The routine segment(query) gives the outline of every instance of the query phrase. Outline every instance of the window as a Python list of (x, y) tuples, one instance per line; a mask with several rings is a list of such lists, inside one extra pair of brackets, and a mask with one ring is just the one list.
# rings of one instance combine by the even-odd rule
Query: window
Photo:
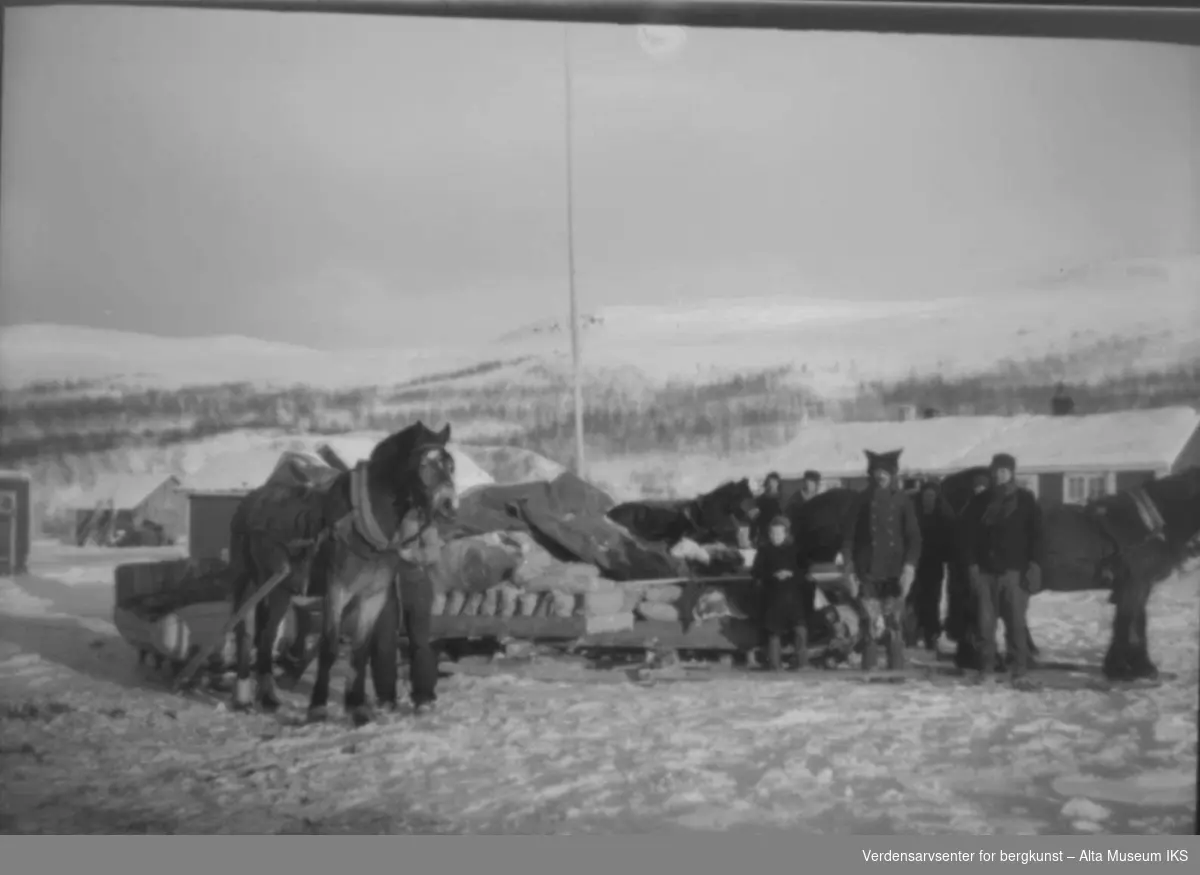
[(12, 515), (16, 513), (17, 501), (16, 493), (9, 491), (2, 491), (0, 494), (0, 514), (7, 515)]
[(1065, 480), (1064, 501), (1069, 504), (1083, 504), (1110, 493), (1109, 483), (1110, 477), (1105, 474), (1071, 474), (1066, 476)]

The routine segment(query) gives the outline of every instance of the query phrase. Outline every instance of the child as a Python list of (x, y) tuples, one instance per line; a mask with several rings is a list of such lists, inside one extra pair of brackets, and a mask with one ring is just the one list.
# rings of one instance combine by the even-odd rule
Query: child
[(752, 576), (759, 585), (764, 630), (767, 636), (767, 660), (770, 670), (777, 671), (781, 668), (782, 636), (789, 632), (794, 633), (799, 668), (807, 666), (807, 607), (811, 600), (806, 590), (812, 586), (799, 569), (796, 546), (790, 537), (790, 522), (785, 516), (777, 516), (769, 522), (766, 541), (758, 549), (752, 569)]

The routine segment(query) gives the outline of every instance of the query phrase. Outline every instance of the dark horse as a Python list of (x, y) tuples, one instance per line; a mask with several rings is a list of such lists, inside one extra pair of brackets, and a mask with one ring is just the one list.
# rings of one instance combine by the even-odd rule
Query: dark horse
[[(1149, 657), (1147, 633), (1147, 604), (1154, 586), (1172, 575), (1187, 558), (1200, 529), (1200, 467), (1193, 467), (1175, 474), (1151, 480), (1139, 487), (1096, 499), (1087, 505), (1060, 505), (1045, 510), (1046, 559), (1042, 574), (1043, 588), (1054, 591), (1111, 590), (1110, 602), (1115, 605), (1112, 638), (1102, 668), (1110, 679), (1154, 678), (1158, 671)], [(958, 661), (964, 667), (974, 667), (974, 648), (969, 635), (961, 636), (968, 641)], [(946, 479), (958, 491), (971, 482), (971, 470)]]
[(671, 547), (685, 537), (704, 543), (722, 543), (737, 547), (739, 527), (748, 524), (754, 503), (754, 495), (747, 479), (726, 483), (707, 493), (693, 499), (677, 500), (650, 500), (621, 503), (607, 513), (608, 518), (643, 540), (664, 543)]
[[(252, 706), (249, 651), (255, 643), (259, 704), (268, 711), (281, 705), (274, 687), (272, 653), (275, 633), (295, 598), (319, 599), (324, 607), (319, 669), (309, 714), (323, 716), (330, 671), (337, 655), (342, 620), (347, 608), (355, 609), (353, 641), (355, 678), (347, 693), (347, 705), (358, 720), (364, 703), (351, 694), (363, 688), (363, 671), (377, 620), (385, 607), (398, 612), (394, 580), (403, 565), (401, 552), (439, 517), (453, 517), (457, 507), (453, 459), (446, 448), (451, 427), (435, 433), (419, 422), (381, 440), (365, 463), (352, 470), (329, 472), (308, 484), (269, 482), (248, 494), (230, 521), (234, 619), (254, 605), (255, 631), (253, 643), (244, 616), (236, 623), (237, 675), (233, 706), (238, 711)], [(392, 659), (395, 652), (395, 625), (388, 624), (393, 634)], [(395, 693), (376, 690), (382, 699)], [(302, 667), (307, 661), (292, 659)]]

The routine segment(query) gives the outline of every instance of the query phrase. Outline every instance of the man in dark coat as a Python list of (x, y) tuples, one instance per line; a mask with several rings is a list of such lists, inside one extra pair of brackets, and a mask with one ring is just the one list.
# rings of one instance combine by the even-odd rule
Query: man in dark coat
[(947, 566), (951, 558), (954, 540), (954, 524), (953, 513), (942, 495), (937, 479), (928, 479), (922, 485), (916, 512), (921, 535), (921, 550), (914, 584), (908, 598), (915, 615), (917, 627), (927, 650), (935, 651), (942, 630), (941, 617), (941, 603)]
[(802, 502), (810, 499), (819, 494), (821, 486), (821, 476), (819, 472), (810, 469), (805, 471), (801, 482), (797, 500)]
[(757, 549), (762, 547), (766, 543), (770, 524), (774, 519), (782, 515), (783, 511), (781, 490), (782, 486), (782, 478), (777, 472), (771, 471), (764, 480), (763, 493), (756, 499), (752, 522), (751, 533), (752, 545)]
[(877, 661), (876, 618), (882, 618), (889, 669), (902, 669), (905, 663), (904, 642), (902, 632), (904, 605), (914, 581), (921, 550), (921, 533), (910, 497), (899, 486), (898, 470), (900, 450), (882, 454), (866, 451), (870, 482), (852, 511), (844, 538), (842, 554), (852, 595), (860, 599), (867, 616), (861, 625), (864, 630), (862, 667), (867, 671), (873, 670)]
[(1010, 670), (1014, 686), (1021, 689), (1032, 686), (1026, 676), (1029, 665), (1027, 614), (1029, 596), (1040, 590), (1044, 545), (1042, 512), (1035, 496), (1015, 482), (1016, 461), (1010, 454), (995, 455), (991, 463), (992, 487), (972, 498), (963, 515), (963, 549), (968, 571), (980, 653), (980, 680), (990, 683), (996, 667), (996, 623), (1002, 618), (1006, 628), (1006, 642), (1014, 651), (1010, 656)]

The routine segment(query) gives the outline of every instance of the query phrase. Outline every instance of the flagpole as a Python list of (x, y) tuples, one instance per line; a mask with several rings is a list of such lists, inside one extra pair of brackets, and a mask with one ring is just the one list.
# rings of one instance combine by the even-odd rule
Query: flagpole
[(585, 477), (584, 419), (579, 320), (575, 273), (572, 140), (573, 117), (570, 45), (570, 24), (564, 22), (563, 31), (565, 111), (565, 137), (566, 213), (569, 308), (573, 379), (574, 434), (575, 438), (575, 474), (581, 478)]

